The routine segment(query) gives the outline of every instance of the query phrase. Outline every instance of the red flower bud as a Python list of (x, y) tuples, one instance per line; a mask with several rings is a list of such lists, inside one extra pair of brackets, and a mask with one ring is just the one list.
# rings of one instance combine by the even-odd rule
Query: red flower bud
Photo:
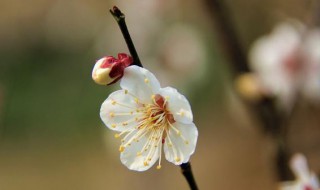
[(117, 59), (112, 56), (107, 56), (102, 58), (97, 61), (93, 69), (92, 73), (92, 77), (94, 81), (98, 84), (103, 85), (109, 85), (114, 83), (118, 81), (123, 76), (124, 70), (124, 69), (130, 65), (133, 61), (132, 57), (124, 53), (119, 53), (118, 55), (118, 59)]

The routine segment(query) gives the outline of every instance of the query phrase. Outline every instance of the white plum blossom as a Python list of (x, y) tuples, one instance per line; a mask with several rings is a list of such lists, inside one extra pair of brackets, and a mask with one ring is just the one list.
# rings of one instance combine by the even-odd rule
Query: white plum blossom
[(309, 170), (307, 162), (305, 156), (301, 154), (297, 154), (295, 155), (294, 155), (290, 163), (290, 166), (293, 172), (296, 177), (296, 180), (292, 182), (285, 182), (281, 184), (280, 189), (281, 190), (320, 190), (320, 187), (319, 182), (316, 176), (313, 172)]
[(135, 66), (129, 66), (124, 70), (124, 74), (121, 80), (120, 85), (122, 89), (111, 93), (101, 106), (100, 116), (105, 125), (112, 130), (117, 131), (115, 138), (121, 138), (121, 144), (119, 149), (121, 162), (131, 170), (144, 171), (148, 169), (158, 161), (157, 169), (161, 169), (162, 151), (163, 148), (165, 158), (176, 165), (188, 162), (191, 155), (194, 153), (198, 135), (198, 131), (193, 121), (193, 114), (188, 100), (175, 89), (170, 87), (161, 88), (159, 82), (152, 73), (143, 68)]
[(294, 25), (290, 23), (282, 23), (275, 28), (272, 33), (259, 39), (254, 43), (250, 53), (250, 59), (251, 67), (259, 79), (259, 81), (262, 85), (262, 90), (268, 94), (277, 97), (283, 106), (290, 107), (297, 96), (297, 95), (301, 95), (312, 100), (320, 101), (320, 30), (307, 30), (303, 25)]

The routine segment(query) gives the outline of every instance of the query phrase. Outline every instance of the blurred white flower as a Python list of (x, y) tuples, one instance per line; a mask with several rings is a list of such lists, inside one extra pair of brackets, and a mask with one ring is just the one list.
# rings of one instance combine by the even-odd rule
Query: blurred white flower
[[(185, 24), (180, 23), (172, 26), (167, 27), (162, 33), (162, 37), (159, 38), (159, 46), (155, 49), (158, 53), (157, 57), (158, 57), (156, 66), (151, 65), (156, 68), (158, 78), (160, 78), (163, 83), (167, 84), (173, 81), (177, 82), (180, 79), (186, 82), (186, 79), (190, 81), (202, 78), (206, 68), (206, 57), (204, 45), (200, 34), (195, 27), (190, 24), (184, 23)], [(168, 77), (168, 72), (171, 72), (170, 77)]]
[(315, 174), (309, 170), (305, 156), (301, 154), (297, 154), (292, 157), (290, 164), (290, 166), (293, 172), (296, 177), (296, 180), (292, 182), (285, 182), (281, 184), (280, 189), (281, 190), (318, 190), (320, 189), (319, 182)]
[(188, 162), (190, 157), (195, 150), (198, 134), (197, 128), (193, 122), (193, 117), (191, 108), (187, 99), (173, 88), (169, 87), (161, 88), (159, 82), (152, 73), (145, 69), (135, 66), (130, 66), (125, 69), (124, 75), (120, 83), (122, 89), (112, 93), (104, 102), (101, 107), (100, 116), (107, 127), (120, 133), (115, 135), (116, 138), (121, 137), (122, 144), (119, 149), (121, 153), (120, 159), (129, 169), (139, 171), (144, 171), (148, 169), (159, 159), (157, 169), (161, 169), (162, 149), (163, 146), (165, 158), (169, 161), (177, 165)]
[(278, 98), (280, 102), (283, 106), (290, 107), (298, 94), (313, 100), (320, 100), (320, 30), (308, 31), (301, 25), (295, 25), (287, 23), (282, 23), (275, 28), (271, 34), (263, 37), (256, 41), (253, 46), (250, 53), (250, 61), (252, 69), (257, 75), (262, 84), (263, 91)]

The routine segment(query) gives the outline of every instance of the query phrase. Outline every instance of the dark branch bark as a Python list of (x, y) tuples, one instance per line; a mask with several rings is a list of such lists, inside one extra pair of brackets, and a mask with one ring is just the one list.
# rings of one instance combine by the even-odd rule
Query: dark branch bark
[(198, 190), (198, 189), (195, 179), (194, 179), (191, 167), (191, 165), (188, 161), (187, 163), (184, 163), (180, 165), (181, 169), (181, 171), (186, 179), (189, 185), (191, 190)]
[(130, 53), (133, 58), (133, 65), (136, 65), (142, 67), (140, 60), (134, 45), (128, 30), (125, 20), (125, 16), (120, 10), (118, 7), (114, 6), (113, 9), (110, 9), (110, 12), (113, 16), (117, 22), (125, 40)]

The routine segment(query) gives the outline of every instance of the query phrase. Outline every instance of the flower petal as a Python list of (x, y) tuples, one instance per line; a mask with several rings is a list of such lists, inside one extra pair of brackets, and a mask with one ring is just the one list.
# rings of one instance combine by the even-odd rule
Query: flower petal
[(135, 102), (134, 97), (130, 96), (125, 90), (119, 90), (110, 94), (109, 97), (105, 100), (101, 106), (100, 112), (100, 116), (105, 125), (109, 128), (116, 131), (123, 131), (138, 125), (136, 119), (142, 114), (136, 111), (140, 110), (139, 109), (139, 105)]
[[(144, 171), (148, 169), (154, 165), (154, 164), (159, 158), (161, 152), (160, 151), (159, 144), (155, 145), (156, 144), (152, 144), (146, 151), (145, 148), (145, 144), (149, 142), (150, 138), (149, 138), (148, 134), (139, 139), (139, 141), (132, 141), (130, 146), (127, 142), (123, 142), (122, 146), (125, 147), (120, 157), (122, 163), (126, 166), (131, 170), (140, 171)], [(136, 129), (136, 133), (130, 134), (127, 138), (127, 139), (134, 138), (135, 134), (139, 131), (137, 130)]]
[(159, 94), (167, 99), (167, 106), (169, 111), (173, 114), (175, 121), (177, 121), (183, 123), (188, 124), (192, 123), (193, 119), (193, 116), (191, 108), (189, 103), (185, 96), (181, 94), (175, 89), (171, 87), (168, 87), (160, 89)]
[(290, 166), (293, 172), (297, 178), (303, 181), (308, 181), (309, 176), (310, 172), (308, 166), (306, 158), (303, 154), (298, 153), (293, 156), (290, 162)]
[(164, 148), (165, 156), (168, 161), (173, 163), (176, 165), (180, 165), (180, 164), (188, 162), (191, 155), (194, 153), (196, 146), (198, 135), (198, 131), (194, 123), (189, 124), (185, 124), (177, 122), (172, 125), (174, 126), (169, 129), (167, 136), (165, 140)]
[(319, 181), (316, 174), (312, 172), (310, 175), (310, 181), (309, 182), (312, 188), (313, 187), (315, 189), (319, 189), (320, 187)]
[(151, 101), (151, 96), (159, 91), (160, 87), (160, 85), (158, 81), (154, 75), (149, 71), (143, 68), (134, 65), (126, 68), (124, 72), (124, 75), (120, 83), (121, 88), (122, 88), (127, 90), (138, 98), (143, 103), (147, 103)]

